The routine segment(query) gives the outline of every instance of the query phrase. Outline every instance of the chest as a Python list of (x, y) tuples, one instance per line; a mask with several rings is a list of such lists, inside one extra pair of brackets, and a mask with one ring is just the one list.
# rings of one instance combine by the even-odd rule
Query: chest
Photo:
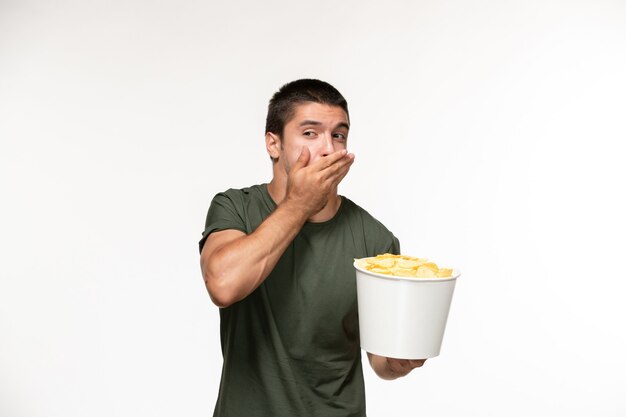
[(264, 283), (262, 288), (271, 306), (276, 324), (282, 335), (292, 347), (304, 346), (336, 346), (358, 338), (358, 324), (355, 271), (353, 265), (354, 257), (362, 257), (363, 244), (350, 230), (336, 229), (329, 232), (300, 233), (285, 252), (273, 271)]

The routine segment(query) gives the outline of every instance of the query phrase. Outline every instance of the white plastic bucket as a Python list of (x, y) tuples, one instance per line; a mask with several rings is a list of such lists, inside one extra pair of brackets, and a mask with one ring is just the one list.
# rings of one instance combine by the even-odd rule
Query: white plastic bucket
[(461, 274), (459, 270), (453, 269), (452, 278), (426, 278), (400, 277), (374, 273), (360, 268), (355, 260), (354, 266), (356, 270), (360, 339), (362, 349), (373, 354), (400, 359), (422, 359), (431, 358), (439, 355), (456, 280)]

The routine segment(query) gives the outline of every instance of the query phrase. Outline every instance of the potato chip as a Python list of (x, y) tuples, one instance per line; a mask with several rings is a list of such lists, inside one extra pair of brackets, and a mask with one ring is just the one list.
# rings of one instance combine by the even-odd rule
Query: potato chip
[(437, 277), (437, 271), (429, 267), (425, 266), (420, 266), (416, 271), (415, 276), (417, 277), (424, 278), (428, 278)]
[(440, 269), (438, 267), (435, 263), (431, 262), (426, 262), (420, 266), (420, 268), (422, 267), (430, 269), (436, 272)]
[(450, 268), (439, 268), (438, 272), (437, 273), (437, 277), (451, 277), (452, 275), (452, 271), (454, 271)]
[(402, 255), (395, 255), (387, 253), (374, 257), (357, 260), (358, 265), (364, 269), (376, 273), (397, 276), (423, 278), (448, 278), (452, 276), (453, 268), (439, 268), (434, 262), (430, 262), (425, 258), (419, 258)]
[(418, 258), (414, 259), (407, 259), (403, 258), (399, 259), (396, 265), (400, 268), (413, 269), (415, 269), (423, 263), (425, 261)]
[(407, 277), (415, 276), (415, 270), (411, 269), (400, 268), (397, 268), (393, 269), (392, 275), (396, 276), (400, 276)]
[(396, 260), (391, 258), (384, 258), (382, 259), (377, 259), (373, 261), (369, 261), (367, 262), (371, 264), (381, 268), (391, 268), (395, 266)]

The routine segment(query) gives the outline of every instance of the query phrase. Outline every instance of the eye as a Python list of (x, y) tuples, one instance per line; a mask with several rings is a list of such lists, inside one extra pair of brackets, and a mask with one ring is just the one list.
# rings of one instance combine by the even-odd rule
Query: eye
[(333, 135), (334, 139), (335, 139), (339, 141), (345, 141), (347, 139), (345, 135), (341, 133), (336, 133)]
[(309, 131), (311, 130), (303, 132), (303, 136), (308, 137), (312, 137), (316, 135), (316, 132), (314, 131)]

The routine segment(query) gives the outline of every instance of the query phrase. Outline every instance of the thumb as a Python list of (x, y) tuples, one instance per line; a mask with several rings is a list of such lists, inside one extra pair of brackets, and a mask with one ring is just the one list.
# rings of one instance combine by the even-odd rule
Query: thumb
[(308, 147), (303, 145), (301, 153), (296, 162), (293, 166), (292, 168), (295, 169), (300, 169), (306, 166), (308, 163), (310, 159), (310, 151)]

